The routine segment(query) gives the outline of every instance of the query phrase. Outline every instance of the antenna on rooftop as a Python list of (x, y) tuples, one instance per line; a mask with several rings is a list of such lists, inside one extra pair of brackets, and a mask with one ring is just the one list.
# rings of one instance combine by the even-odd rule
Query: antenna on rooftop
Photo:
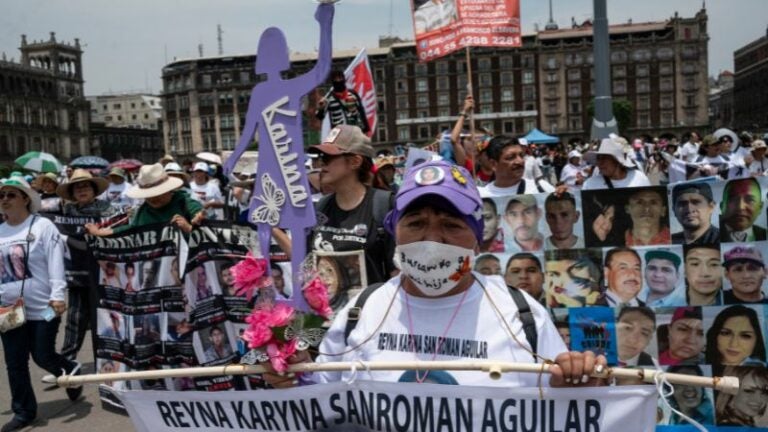
[(217, 33), (218, 49), (218, 53), (219, 55), (223, 55), (223, 32), (222, 28), (220, 24), (217, 24)]
[(545, 26), (545, 30), (558, 30), (559, 27), (553, 18), (553, 11), (552, 0), (549, 0), (549, 20), (546, 24)]
[(389, 16), (388, 35), (393, 37), (394, 33), (394, 16), (393, 18), (394, 11), (394, 7), (393, 0), (390, 0), (389, 12)]
[(198, 44), (198, 49), (199, 57), (204, 57), (203, 50), (203, 44), (201, 43)]

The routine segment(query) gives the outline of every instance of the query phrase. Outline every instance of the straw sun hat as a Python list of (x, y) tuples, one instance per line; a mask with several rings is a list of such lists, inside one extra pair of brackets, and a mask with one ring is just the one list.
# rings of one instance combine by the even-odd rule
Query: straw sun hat
[(174, 190), (182, 186), (184, 182), (180, 178), (169, 176), (160, 163), (150, 165), (145, 165), (140, 168), (138, 177), (134, 186), (126, 191), (126, 195), (135, 199), (143, 199), (155, 197)]

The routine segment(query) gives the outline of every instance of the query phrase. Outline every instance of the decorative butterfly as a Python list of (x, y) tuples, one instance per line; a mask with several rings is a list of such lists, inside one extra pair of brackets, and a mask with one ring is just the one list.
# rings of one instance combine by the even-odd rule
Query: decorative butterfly
[(256, 349), (252, 349), (240, 358), (240, 364), (256, 365), (257, 364), (266, 362), (270, 360), (268, 355), (264, 352)]
[(264, 204), (258, 206), (252, 213), (251, 218), (253, 223), (266, 223), (272, 226), (277, 226), (280, 221), (280, 211), (285, 202), (285, 193), (273, 180), (269, 174), (264, 174), (261, 179), (264, 194), (256, 198)]
[(467, 180), (461, 172), (454, 166), (451, 168), (451, 172), (453, 177), (458, 183), (462, 185), (466, 185), (467, 181)]
[(311, 346), (318, 346), (322, 340), (326, 330), (319, 328), (309, 328), (305, 329), (301, 323), (295, 323), (300, 320), (296, 320), (287, 326), (284, 331), (285, 339), (290, 340), (297, 339), (297, 350), (302, 351), (306, 350)]

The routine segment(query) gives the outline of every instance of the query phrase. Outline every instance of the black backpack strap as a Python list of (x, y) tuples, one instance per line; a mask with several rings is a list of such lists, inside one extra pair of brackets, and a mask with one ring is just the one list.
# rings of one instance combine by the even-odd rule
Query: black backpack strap
[(354, 306), (349, 309), (348, 308), (346, 325), (344, 333), (344, 341), (347, 343), (348, 338), (360, 319), (363, 308), (367, 300), (373, 292), (383, 285), (385, 283), (373, 283), (375, 284), (368, 285), (358, 296)]
[[(508, 285), (508, 289), (512, 298), (515, 302), (518, 309), (518, 312), (526, 338), (531, 346), (533, 352), (537, 354), (537, 333), (535, 319), (531, 309), (523, 294), (516, 288)], [(537, 361), (536, 356), (534, 356), (534, 361)]]
[(543, 188), (539, 182), (539, 179), (535, 179), (534, 182), (536, 186), (539, 193), (543, 193), (545, 192)]
[(614, 189), (614, 186), (610, 178), (609, 178), (604, 175), (603, 176), (604, 180), (609, 190), (610, 189)]
[(394, 196), (391, 192), (373, 188), (373, 200), (372, 209), (373, 217), (377, 227), (382, 227), (386, 216), (393, 206), (393, 198)]

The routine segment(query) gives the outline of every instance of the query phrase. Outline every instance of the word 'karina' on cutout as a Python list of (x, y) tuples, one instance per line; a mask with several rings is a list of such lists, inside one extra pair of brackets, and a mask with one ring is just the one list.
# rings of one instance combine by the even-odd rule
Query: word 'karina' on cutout
[(276, 114), (284, 115), (290, 117), (296, 117), (298, 112), (291, 110), (279, 108), (287, 104), (289, 100), (288, 96), (283, 96), (263, 111), (262, 115), (268, 130), (271, 143), (278, 158), (279, 167), (285, 183), (292, 206), (301, 208), (305, 207), (308, 196), (307, 190), (300, 182), (301, 177), (298, 171), (297, 163), (298, 155), (289, 151), (292, 140), (287, 135), (285, 127), (282, 123), (272, 124)]

